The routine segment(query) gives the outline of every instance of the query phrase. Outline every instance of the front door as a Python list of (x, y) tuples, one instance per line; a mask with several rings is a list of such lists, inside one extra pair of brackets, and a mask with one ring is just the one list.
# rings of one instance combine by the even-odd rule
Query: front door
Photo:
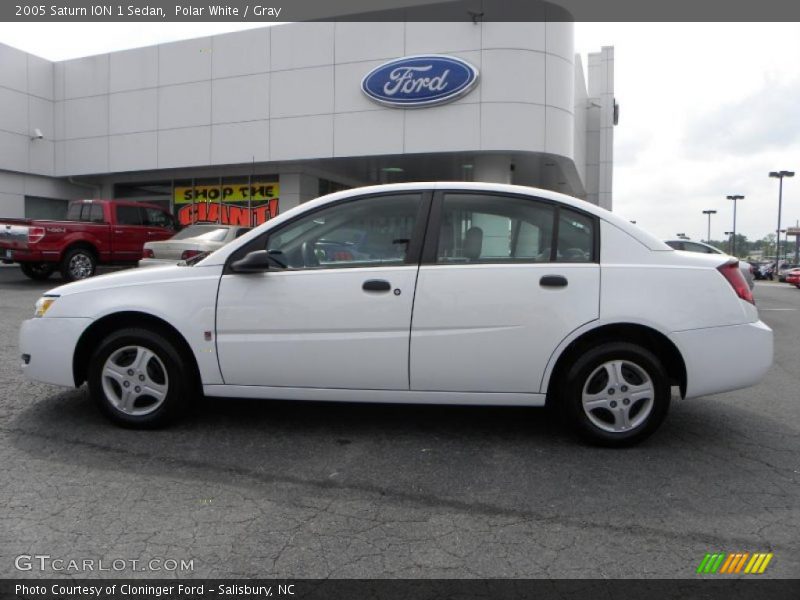
[(352, 199), (302, 216), (275, 229), (248, 246), (248, 250), (266, 249), (287, 267), (254, 274), (225, 273), (221, 279), (217, 313), (217, 348), (224, 382), (231, 385), (392, 390), (408, 390), (409, 331), (422, 235), (428, 205), (417, 192)]
[(543, 373), (554, 350), (570, 332), (599, 316), (598, 226), (595, 217), (532, 197), (480, 193), (446, 192), (435, 200), (418, 280), (411, 334), (411, 390), (424, 391), (539, 393)]

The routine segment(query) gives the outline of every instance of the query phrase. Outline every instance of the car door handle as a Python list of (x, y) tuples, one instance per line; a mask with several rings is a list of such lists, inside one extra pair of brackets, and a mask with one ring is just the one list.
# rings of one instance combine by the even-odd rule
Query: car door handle
[(362, 287), (363, 291), (376, 292), (383, 292), (390, 291), (391, 285), (388, 281), (384, 280), (369, 280), (365, 281)]
[(540, 286), (545, 287), (565, 287), (568, 285), (568, 281), (565, 276), (557, 275), (546, 275), (541, 277), (540, 282)]

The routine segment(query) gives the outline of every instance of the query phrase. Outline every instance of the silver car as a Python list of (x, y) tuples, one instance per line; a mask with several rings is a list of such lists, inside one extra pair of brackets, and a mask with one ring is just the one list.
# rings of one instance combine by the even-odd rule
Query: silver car
[[(716, 254), (727, 255), (717, 248), (706, 243), (685, 239), (678, 239), (676, 240), (665, 240), (665, 243), (676, 250), (686, 251), (700, 253)], [(740, 260), (739, 267), (750, 289), (754, 289), (754, 278), (751, 265), (748, 262)]]
[(198, 223), (186, 227), (168, 240), (148, 242), (144, 244), (142, 259), (138, 262), (139, 267), (162, 265), (173, 265), (183, 260), (187, 260), (196, 256), (212, 252), (249, 231), (250, 227), (227, 225), (212, 223)]

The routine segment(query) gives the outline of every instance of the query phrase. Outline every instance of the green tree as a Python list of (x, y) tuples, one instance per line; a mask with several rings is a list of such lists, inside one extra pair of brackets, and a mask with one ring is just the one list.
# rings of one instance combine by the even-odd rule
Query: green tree
[(760, 240), (760, 245), (762, 252), (762, 257), (775, 257), (776, 239), (776, 235), (773, 233), (771, 233), (766, 236)]

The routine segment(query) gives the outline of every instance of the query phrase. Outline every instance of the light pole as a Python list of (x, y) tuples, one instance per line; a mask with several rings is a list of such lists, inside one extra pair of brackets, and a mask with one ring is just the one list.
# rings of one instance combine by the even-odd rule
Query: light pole
[(711, 215), (715, 214), (718, 212), (715, 210), (703, 210), (702, 213), (708, 215), (708, 223), (707, 236), (706, 243), (710, 244), (711, 240), (710, 235), (710, 229)]
[[(786, 241), (784, 244), (784, 257), (783, 259), (784, 263), (788, 261), (787, 260), (786, 258), (787, 254)], [(784, 234), (788, 233), (786, 229), (783, 229), (779, 230), (779, 233)], [(788, 236), (785, 236), (784, 240), (788, 240)], [(778, 251), (776, 247), (776, 252)], [(780, 258), (780, 256), (777, 257)]]
[(742, 195), (727, 195), (726, 198), (733, 201), (734, 205), (733, 222), (733, 238), (731, 254), (732, 256), (736, 255), (736, 206), (737, 201), (746, 198)]
[(795, 173), (791, 171), (784, 171), (774, 171), (769, 173), (769, 177), (779, 179), (779, 195), (778, 218), (778, 222), (776, 232), (777, 237), (776, 242), (776, 250), (775, 273), (777, 274), (779, 267), (779, 251), (780, 245), (782, 198), (782, 185), (784, 177), (790, 178), (794, 176)]
[(727, 231), (723, 234), (729, 237), (729, 254), (733, 255), (732, 246), (732, 238), (729, 236), (735, 235), (735, 232), (729, 231)]

